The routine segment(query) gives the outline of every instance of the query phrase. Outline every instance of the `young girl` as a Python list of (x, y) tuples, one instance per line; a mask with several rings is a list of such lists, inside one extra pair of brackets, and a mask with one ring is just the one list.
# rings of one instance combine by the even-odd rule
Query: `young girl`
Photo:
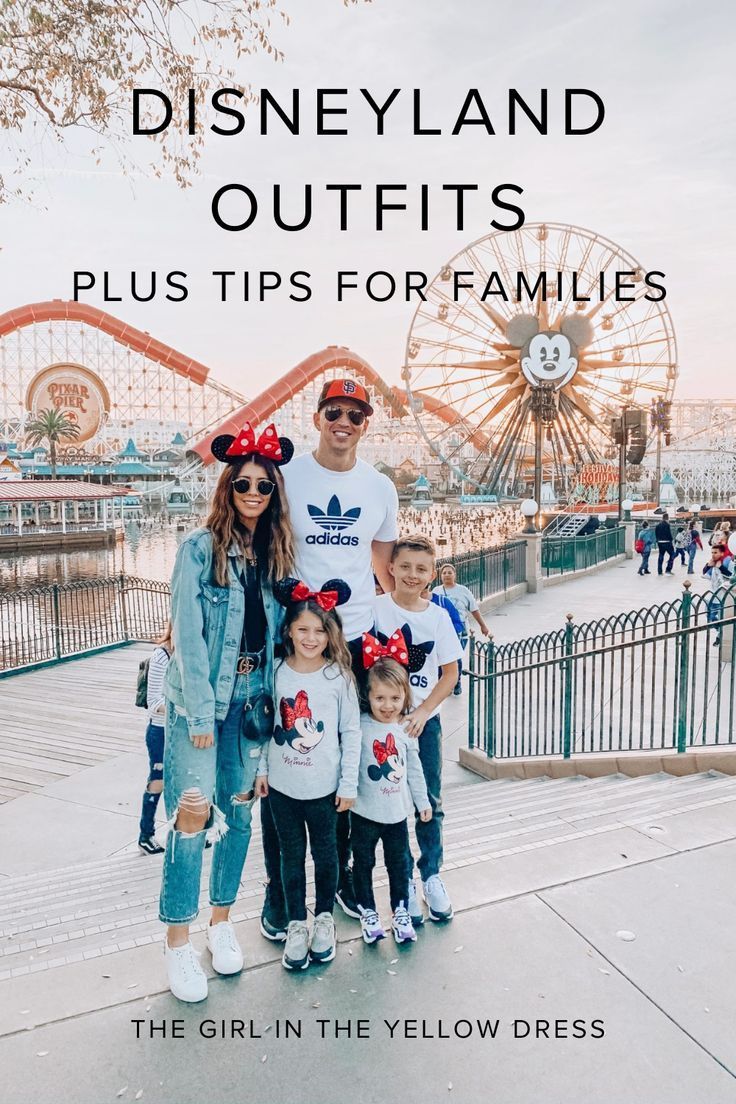
[[(312, 592), (304, 583), (290, 577), (275, 586), (275, 596), (286, 608), (282, 636), (285, 658), (275, 672), (276, 701), (280, 720), (262, 754), (257, 773), (256, 793), (268, 798), (281, 849), (281, 871), (289, 924), (282, 962), (286, 970), (305, 969), (310, 961), (324, 963), (335, 957), (335, 929), (332, 914), (338, 878), (336, 831), (337, 813), (347, 811), (355, 800), (360, 752), (360, 716), (350, 657), (335, 607), (350, 600), (350, 588), (341, 580), (329, 580), (319, 592)], [(305, 871), (307, 832), (315, 871), (315, 919), (311, 937), (307, 924)]]
[(353, 852), (353, 879), (364, 941), (370, 945), (385, 936), (375, 903), (372, 879), (377, 841), (382, 840), (385, 864), (388, 871), (393, 934), (396, 942), (416, 941), (416, 935), (407, 906), (412, 865), (406, 817), (411, 808), (410, 796), (422, 822), (430, 821), (432, 812), (418, 751), (417, 741), (407, 737), (401, 725), (402, 719), (411, 709), (411, 691), (408, 672), (408, 649), (401, 630), (397, 630), (385, 646), (369, 633), (363, 636), (364, 665), (368, 669), (367, 688), (369, 712), (361, 717), (362, 743), (357, 798), (351, 814), (351, 837)]
[(159, 641), (149, 660), (146, 682), (146, 705), (148, 712), (148, 723), (145, 736), (149, 759), (149, 772), (146, 789), (143, 795), (139, 832), (138, 847), (145, 854), (151, 855), (163, 853), (164, 849), (154, 838), (156, 812), (163, 788), (164, 744), (166, 710), (164, 692), (164, 678), (173, 649), (172, 633), (173, 629), (169, 619), (164, 636)]

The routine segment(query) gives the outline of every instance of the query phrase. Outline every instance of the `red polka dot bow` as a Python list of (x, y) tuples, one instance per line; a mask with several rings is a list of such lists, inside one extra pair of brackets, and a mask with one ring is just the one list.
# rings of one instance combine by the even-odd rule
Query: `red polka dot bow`
[(338, 591), (334, 590), (321, 591), (317, 592), (310, 590), (305, 583), (299, 582), (291, 592), (291, 600), (295, 602), (313, 600), (326, 612), (332, 610), (338, 603), (339, 596)]
[(363, 664), (365, 669), (369, 669), (379, 658), (390, 658), (405, 666), (409, 663), (408, 649), (401, 629), (397, 629), (388, 640), (386, 646), (369, 633), (364, 633), (362, 638), (363, 644)]
[(246, 422), (236, 435), (225, 455), (230, 458), (244, 456), (254, 453), (277, 462), (283, 460), (280, 441), (273, 423), (268, 425), (256, 440), (255, 432), (250, 423)]

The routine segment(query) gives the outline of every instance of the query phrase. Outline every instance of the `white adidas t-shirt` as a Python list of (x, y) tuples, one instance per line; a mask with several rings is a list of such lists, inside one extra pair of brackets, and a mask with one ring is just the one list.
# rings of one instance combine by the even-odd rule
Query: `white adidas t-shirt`
[(372, 627), (375, 592), (371, 555), (372, 541), (391, 542), (398, 537), (397, 513), (398, 499), (396, 489), (389, 479), (360, 459), (348, 472), (333, 471), (320, 466), (311, 454), (303, 454), (284, 466), (283, 472), (296, 547), (296, 574), (314, 591), (330, 578), (341, 578), (351, 586), (351, 600), (339, 609), (346, 639), (352, 640)]
[[(431, 693), (439, 680), (439, 667), (462, 658), (462, 652), (458, 637), (447, 610), (429, 601), (426, 610), (419, 612), (409, 611), (397, 605), (389, 593), (374, 599), (376, 630), (384, 637), (390, 637), (398, 628), (402, 629), (410, 654), (410, 661), (416, 657), (416, 661), (411, 663), (409, 680), (412, 688), (412, 699), (415, 707), (422, 703)], [(439, 715), (439, 707), (432, 715)], [(420, 666), (421, 653), (425, 655)]]

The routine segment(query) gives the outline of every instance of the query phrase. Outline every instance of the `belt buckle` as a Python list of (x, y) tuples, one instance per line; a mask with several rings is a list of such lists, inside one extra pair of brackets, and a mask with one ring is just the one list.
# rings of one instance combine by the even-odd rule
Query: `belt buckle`
[(250, 656), (241, 656), (238, 661), (237, 672), (239, 675), (252, 673), (255, 668), (255, 664)]

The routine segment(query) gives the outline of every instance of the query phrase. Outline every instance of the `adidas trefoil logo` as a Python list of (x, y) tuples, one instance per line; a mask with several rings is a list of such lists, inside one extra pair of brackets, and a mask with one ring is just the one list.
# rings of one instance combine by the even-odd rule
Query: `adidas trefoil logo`
[(360, 543), (358, 537), (346, 535), (344, 531), (353, 526), (360, 516), (361, 509), (356, 507), (343, 511), (339, 498), (334, 494), (329, 500), (326, 511), (322, 508), (311, 504), (307, 505), (308, 512), (314, 523), (324, 531), (317, 535), (311, 534), (307, 536), (306, 543), (320, 545), (345, 545), (356, 546)]

